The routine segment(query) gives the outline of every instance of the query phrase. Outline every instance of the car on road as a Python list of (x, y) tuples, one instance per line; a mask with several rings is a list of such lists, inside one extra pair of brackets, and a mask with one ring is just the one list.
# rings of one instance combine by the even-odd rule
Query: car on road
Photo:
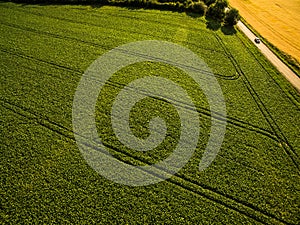
[(261, 41), (257, 36), (254, 40), (255, 42), (255, 43), (259, 44)]

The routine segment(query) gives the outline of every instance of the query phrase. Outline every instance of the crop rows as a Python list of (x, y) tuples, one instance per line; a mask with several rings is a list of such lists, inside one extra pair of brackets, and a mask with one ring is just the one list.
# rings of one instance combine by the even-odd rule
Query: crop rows
[[(221, 64), (219, 64), (220, 62), (224, 64), (226, 61), (226, 59), (225, 58), (221, 60), (222, 55), (218, 56), (217, 56), (219, 60), (217, 61), (217, 65), (214, 65), (213, 70), (215, 66), (217, 71), (227, 69), (225, 70), (225, 74), (229, 74), (229, 76), (227, 75), (224, 76), (227, 77), (233, 76), (231, 75), (236, 73), (234, 71), (233, 72), (229, 63), (228, 66), (225, 66)], [(204, 53), (206, 60), (208, 59), (209, 60), (211, 54), (211, 60), (213, 60), (210, 64), (208, 60), (209, 66), (214, 63), (216, 55), (216, 53), (212, 53), (208, 54), (208, 52), (204, 51), (203, 53), (203, 51), (199, 53), (203, 54)], [(59, 60), (60, 61), (56, 63), (58, 64), (59, 63), (64, 60), (70, 60), (79, 61), (74, 58), (75, 56), (73, 52), (73, 57), (71, 56), (67, 57), (67, 59), (62, 59), (58, 58)], [(87, 54), (85, 53), (89, 53), (90, 54), (86, 57), (91, 57), (92, 53), (93, 55), (93, 51), (91, 52), (88, 51), (90, 50), (82, 50), (81, 52)], [(189, 46), (190, 48), (198, 53), (199, 52), (199, 48), (196, 48), (190, 45)], [(190, 35), (191, 38), (193, 38), (193, 36), (200, 36), (196, 34)], [(48, 39), (49, 38), (45, 37), (45, 42), (49, 43)], [(38, 38), (39, 38), (39, 42), (41, 42), (41, 37), (39, 36), (35, 36)], [(23, 45), (24, 46), (29, 45), (25, 43), (20, 47), (21, 49)], [(73, 66), (71, 61), (67, 63), (71, 65), (69, 66)], [(79, 66), (86, 68), (87, 66), (85, 63), (83, 66)], [(48, 56), (45, 56), (45, 61), (47, 57), (48, 59)], [(84, 56), (77, 56), (82, 58)], [(12, 35), (12, 32), (10, 32), (10, 35)], [(73, 40), (72, 40), (71, 43), (75, 41)], [(229, 72), (228, 70), (228, 68), (230, 68)], [(63, 44), (66, 44), (64, 41)], [(52, 47), (50, 46), (49, 46), (50, 48)], [(98, 54), (100, 53), (101, 55), (100, 51)], [(212, 36), (214, 39), (213, 35)]]
[[(264, 58), (239, 34), (230, 36), (208, 30), (202, 18), (195, 19), (179, 13), (127, 9), (114, 7), (90, 8), (86, 6), (20, 6), (10, 3), (0, 3), (0, 38), (1, 108), (1, 131), (5, 134), (1, 139), (1, 193), (4, 197), (0, 200), (2, 211), (0, 215), (5, 222), (53, 222), (76, 223), (80, 222), (95, 223), (160, 223), (195, 223), (201, 221), (212, 223), (222, 222), (228, 224), (240, 223), (259, 224), (297, 224), (297, 196), (299, 173), (298, 163), (299, 145), (296, 140), (298, 124), (293, 123), (292, 116), (299, 118), (299, 98), (289, 96), (294, 93), (272, 66), (264, 62)], [(88, 167), (77, 148), (72, 131), (72, 100), (82, 73), (97, 57), (115, 47), (129, 42), (150, 39), (174, 41), (187, 47), (203, 58), (214, 72), (223, 90), (228, 114), (226, 135), (221, 151), (211, 166), (202, 173), (197, 170), (208, 138), (211, 114), (205, 95), (186, 74), (174, 67), (148, 62), (132, 65), (121, 70), (106, 82), (96, 107), (96, 119), (99, 135), (105, 145), (114, 156), (124, 162), (136, 165), (149, 165), (169, 156), (165, 146), (173, 147), (179, 135), (177, 131), (180, 121), (168, 103), (151, 98), (133, 110), (132, 130), (141, 136), (147, 135), (148, 126), (143, 117), (149, 118), (157, 114), (162, 116), (170, 128), (170, 134), (166, 139), (163, 146), (150, 152), (142, 153), (126, 148), (116, 139), (110, 124), (110, 105), (118, 92), (133, 80), (150, 74), (171, 79), (185, 89), (195, 102), (201, 123), (199, 142), (193, 158), (177, 175), (162, 183), (145, 187), (134, 188), (118, 185), (103, 178)], [(175, 99), (169, 99), (178, 106), (188, 111), (190, 106)], [(182, 38), (174, 39), (175, 35), (179, 35), (184, 31)], [(266, 87), (274, 93), (264, 94)], [(283, 105), (274, 109), (274, 103)], [(133, 93), (139, 90), (130, 89)]]
[[(243, 74), (243, 80), (247, 87), (249, 91), (252, 95), (257, 105), (259, 106), (260, 110), (272, 128), (273, 131), (277, 137), (278, 141), (281, 143), (283, 148), (290, 157), (293, 163), (294, 163), (298, 170), (299, 170), (300, 162), (298, 157), (296, 153), (294, 152), (293, 147), (288, 144), (288, 141), (276, 123), (276, 122), (272, 117), (266, 108), (266, 107), (262, 101), (259, 96), (255, 91), (251, 84), (241, 69), (232, 56), (232, 55), (228, 54), (228, 56), (232, 61), (235, 66), (236, 64), (236, 68), (239, 72), (239, 73)], [(219, 40), (221, 45), (226, 49), (226, 48), (222, 42), (222, 41), (218, 36), (218, 40)]]
[[(186, 176), (177, 175), (174, 179), (169, 180), (170, 183), (177, 185), (197, 195), (203, 196), (208, 199), (212, 201), (222, 205), (240, 213), (244, 214), (248, 217), (252, 218), (257, 221), (267, 223), (274, 220), (274, 222), (282, 220), (258, 208), (250, 204), (240, 200), (232, 198), (230, 195), (225, 195), (220, 192), (215, 190), (208, 186), (204, 186)], [(69, 130), (61, 125), (42, 118), (38, 115), (34, 114), (26, 109), (20, 107), (7, 102), (3, 101), (2, 106), (20, 115), (45, 127), (51, 131), (55, 132), (68, 138), (74, 140), (74, 138), (72, 134), (72, 130)], [(141, 160), (140, 158), (129, 155), (130, 159)], [(120, 150), (116, 148), (111, 148), (115, 151), (120, 152)], [(129, 153), (123, 152), (121, 153), (126, 155)], [(149, 161), (144, 163), (149, 164)]]

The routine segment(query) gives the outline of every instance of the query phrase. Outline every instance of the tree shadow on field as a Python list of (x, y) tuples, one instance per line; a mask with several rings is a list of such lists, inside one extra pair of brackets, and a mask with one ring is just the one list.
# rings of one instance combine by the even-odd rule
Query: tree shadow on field
[[(65, 5), (69, 5), (88, 6), (94, 9), (100, 8), (107, 5), (120, 7), (125, 8), (129, 10), (137, 10), (141, 9), (156, 10), (183, 13), (193, 18), (199, 18), (204, 16), (203, 14), (199, 13), (192, 12), (183, 8), (179, 5), (175, 7), (166, 5), (151, 5), (151, 2), (145, 3), (141, 2), (137, 3), (128, 4), (128, 2), (113, 2), (109, 3), (108, 0), (0, 0), (2, 3), (7, 2), (12, 2), (17, 4), (21, 4), (21, 6), (34, 5), (44, 6), (51, 5), (58, 5), (56, 6)], [(213, 31), (217, 31), (220, 29), (223, 34), (228, 35), (233, 35), (237, 33), (237, 31), (234, 26), (229, 26), (225, 24), (219, 20), (206, 15), (205, 17), (206, 23), (206, 28)], [(86, 9), (81, 9), (84, 10)]]
[(186, 11), (186, 15), (187, 15), (193, 18), (198, 18), (203, 17), (203, 14), (197, 13)]
[(226, 35), (233, 35), (237, 33), (237, 31), (234, 26), (225, 25), (224, 24), (221, 28), (222, 33)]
[(221, 22), (221, 21), (205, 16), (207, 17), (205, 18), (207, 22), (206, 23), (206, 28), (213, 31), (218, 31), (220, 29), (223, 34), (228, 35), (235, 35), (237, 32), (236, 28), (234, 26), (230, 26)]
[(207, 17), (206, 18), (207, 22), (206, 23), (206, 28), (213, 31), (216, 31), (220, 29), (222, 25), (221, 22), (211, 18)]

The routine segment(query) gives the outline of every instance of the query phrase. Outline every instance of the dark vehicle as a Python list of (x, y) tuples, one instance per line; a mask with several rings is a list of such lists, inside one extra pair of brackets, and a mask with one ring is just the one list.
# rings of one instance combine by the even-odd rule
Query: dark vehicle
[(255, 43), (259, 44), (261, 41), (257, 36), (254, 40), (255, 42)]

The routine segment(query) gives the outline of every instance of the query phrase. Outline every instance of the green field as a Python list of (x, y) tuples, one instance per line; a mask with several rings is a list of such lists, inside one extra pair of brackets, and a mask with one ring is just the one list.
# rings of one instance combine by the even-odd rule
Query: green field
[[(299, 202), (300, 179), (300, 96), (279, 73), (240, 32), (229, 35), (225, 27), (215, 32), (206, 28), (205, 19), (189, 16), (184, 13), (154, 10), (135, 9), (107, 6), (99, 7), (67, 5), (25, 5), (9, 3), (0, 3), (0, 70), (1, 78), (0, 111), (1, 115), (0, 214), (0, 224), (173, 224), (299, 224), (300, 218)], [(82, 75), (91, 63), (101, 55), (120, 45), (141, 40), (163, 40), (179, 44), (190, 49), (206, 62), (216, 75), (224, 94), (228, 114), (226, 136), (220, 152), (210, 167), (200, 173), (198, 166), (209, 136), (211, 116), (208, 103), (204, 94), (186, 74), (173, 66), (152, 62), (136, 63), (120, 70), (105, 85), (96, 107), (96, 119), (99, 136), (112, 154), (124, 162), (135, 165), (152, 164), (167, 157), (177, 143), (180, 122), (177, 113), (168, 103), (149, 97), (133, 107), (131, 120), (133, 133), (140, 137), (148, 136), (148, 122), (154, 116), (160, 115), (167, 122), (169, 134), (163, 144), (152, 151), (142, 153), (123, 147), (114, 134), (110, 122), (111, 105), (117, 93), (131, 81), (146, 76), (161, 76), (172, 80), (184, 88), (195, 103), (199, 116), (201, 129), (198, 146), (192, 158), (175, 176), (161, 183), (139, 187), (131, 187), (118, 184), (106, 179), (94, 171), (86, 162), (77, 147), (72, 128), (72, 107), (75, 91)]]

